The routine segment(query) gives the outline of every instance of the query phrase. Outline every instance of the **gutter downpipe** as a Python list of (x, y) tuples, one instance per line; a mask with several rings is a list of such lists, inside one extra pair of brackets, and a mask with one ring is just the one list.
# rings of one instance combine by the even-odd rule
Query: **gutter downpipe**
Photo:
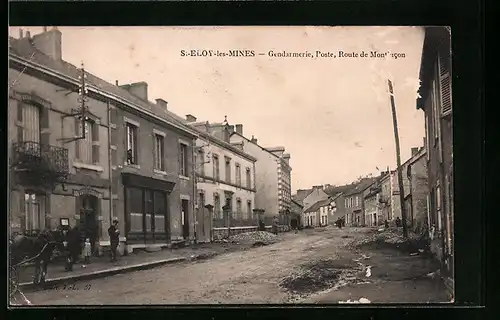
[(113, 209), (112, 176), (112, 166), (111, 139), (111, 107), (108, 99), (107, 103), (108, 121), (108, 168), (109, 188), (109, 224), (113, 223), (112, 222), (113, 213)]

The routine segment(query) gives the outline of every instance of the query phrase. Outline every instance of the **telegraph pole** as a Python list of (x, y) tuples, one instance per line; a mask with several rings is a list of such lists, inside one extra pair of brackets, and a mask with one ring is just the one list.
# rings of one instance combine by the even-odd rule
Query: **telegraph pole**
[(396, 110), (393, 90), (393, 86), (391, 80), (388, 80), (388, 82), (390, 97), (392, 113), (394, 130), (396, 150), (397, 169), (399, 189), (400, 202), (402, 218), (403, 230), (403, 237), (406, 238), (408, 237), (406, 209), (404, 201), (404, 190), (403, 177), (401, 165), (400, 148), (398, 129)]

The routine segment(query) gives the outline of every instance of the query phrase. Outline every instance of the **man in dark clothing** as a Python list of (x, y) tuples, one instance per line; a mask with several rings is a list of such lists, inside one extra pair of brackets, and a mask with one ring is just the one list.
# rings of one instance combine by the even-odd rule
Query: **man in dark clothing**
[(114, 217), (112, 224), (108, 229), (108, 234), (110, 238), (111, 252), (111, 261), (113, 262), (117, 260), (116, 258), (117, 254), (117, 250), (119, 243), (119, 236), (120, 232), (118, 226), (118, 219)]
[(396, 227), (400, 227), (401, 225), (401, 219), (398, 217), (397, 216), (395, 223), (396, 223)]
[(73, 271), (73, 265), (76, 263), (81, 252), (81, 236), (79, 231), (76, 226), (70, 229), (63, 233), (64, 238), (63, 240), (66, 244), (66, 271)]

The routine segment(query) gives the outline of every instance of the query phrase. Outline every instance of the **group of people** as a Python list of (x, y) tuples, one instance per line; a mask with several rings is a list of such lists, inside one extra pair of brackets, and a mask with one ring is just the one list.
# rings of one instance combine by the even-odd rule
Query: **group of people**
[[(47, 274), (47, 267), (52, 258), (54, 250), (58, 249), (65, 259), (64, 267), (66, 271), (72, 271), (74, 265), (83, 254), (85, 263), (90, 263), (93, 254), (96, 248), (88, 231), (82, 232), (78, 226), (71, 227), (60, 225), (54, 231), (46, 229), (33, 236), (29, 236), (21, 234), (14, 235), (9, 243), (11, 265), (14, 269), (19, 265), (30, 259), (35, 263), (35, 268), (34, 283), (43, 283)], [(108, 229), (108, 234), (110, 238), (111, 261), (116, 261), (120, 235), (118, 218), (114, 218), (111, 225)]]

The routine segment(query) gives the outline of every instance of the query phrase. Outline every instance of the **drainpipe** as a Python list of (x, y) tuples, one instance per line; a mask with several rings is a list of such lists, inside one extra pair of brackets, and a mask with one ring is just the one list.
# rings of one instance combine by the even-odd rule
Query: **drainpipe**
[(195, 159), (196, 145), (196, 139), (195, 137), (192, 141), (192, 153), (191, 151), (192, 158), (192, 162), (191, 169), (192, 167), (193, 195), (193, 203), (192, 205), (194, 217), (193, 222), (194, 220), (194, 242), (197, 243), (197, 227), (198, 223), (197, 218), (197, 214), (196, 205), (198, 201), (197, 190), (197, 186), (196, 165)]
[(109, 101), (107, 101), (108, 123), (108, 167), (109, 183), (110, 181), (109, 188), (109, 221), (110, 225), (112, 222), (113, 213), (113, 209), (112, 176), (112, 162), (111, 141), (111, 109)]

